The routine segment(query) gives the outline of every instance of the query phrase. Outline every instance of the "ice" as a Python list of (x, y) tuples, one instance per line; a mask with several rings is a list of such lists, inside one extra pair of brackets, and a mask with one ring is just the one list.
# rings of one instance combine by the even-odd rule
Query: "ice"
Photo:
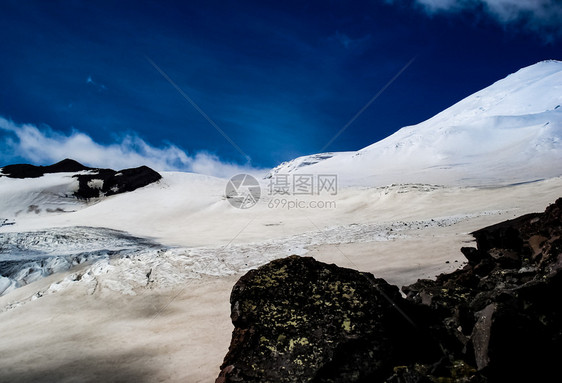
[(6, 277), (0, 276), (0, 295), (3, 295), (4, 293), (8, 293), (14, 289), (16, 284), (15, 281), (11, 280), (12, 279)]

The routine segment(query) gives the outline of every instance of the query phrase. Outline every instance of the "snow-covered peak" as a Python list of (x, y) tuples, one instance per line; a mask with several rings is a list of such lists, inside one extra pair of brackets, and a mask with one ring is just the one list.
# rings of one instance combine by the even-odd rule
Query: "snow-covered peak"
[(318, 161), (318, 155), (306, 156), (285, 163), (272, 170), (270, 174), (297, 173), (338, 174), (340, 184), (376, 186), (398, 182), (417, 183), (434, 183), (454, 185), (499, 185), (553, 177), (562, 175), (562, 68), (562, 62), (550, 60), (538, 63), (520, 70), (480, 91), (469, 96), (428, 120), (416, 125), (405, 127), (388, 137), (356, 152), (330, 153), (331, 157)]
[(562, 101), (562, 61), (544, 61), (519, 70), (496, 82), (488, 87), (469, 96), (437, 115), (421, 124), (421, 128), (426, 128), (445, 123), (452, 125), (459, 123), (468, 122), (474, 119), (495, 116), (519, 116), (540, 113), (560, 108)]

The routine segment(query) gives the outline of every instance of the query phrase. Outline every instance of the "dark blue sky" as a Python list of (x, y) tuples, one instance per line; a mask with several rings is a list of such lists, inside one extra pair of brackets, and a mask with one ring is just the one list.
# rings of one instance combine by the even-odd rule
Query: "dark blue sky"
[[(414, 56), (415, 60), (402, 75), (325, 150), (334, 151), (357, 150), (383, 138), (406, 125), (419, 123), (474, 92), (519, 69), (545, 59), (562, 59), (562, 45), (556, 25), (539, 26), (541, 21), (521, 19), (502, 23), (482, 6), (462, 11), (430, 12), (413, 1), (185, 1), (1, 1), (0, 6), (0, 116), (18, 123), (29, 123), (67, 135), (76, 130), (84, 133), (103, 146), (118, 142), (126, 135), (137, 135), (155, 148), (172, 143), (191, 155), (200, 151), (212, 152), (225, 161), (243, 164), (246, 159), (149, 63), (149, 57), (252, 159), (251, 166), (269, 167), (298, 156), (317, 152)], [(11, 132), (0, 132), (0, 139), (9, 140)]]

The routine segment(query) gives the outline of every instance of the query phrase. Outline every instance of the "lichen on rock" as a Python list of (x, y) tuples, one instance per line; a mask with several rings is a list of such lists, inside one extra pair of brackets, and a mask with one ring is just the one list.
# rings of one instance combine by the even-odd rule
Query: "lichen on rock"
[(407, 319), (408, 304), (400, 295), (398, 288), (368, 274), (319, 262), (309, 257), (293, 256), (274, 261), (245, 275), (234, 287), (231, 295), (232, 319), (235, 329), (230, 350), (224, 361), (221, 374), (216, 382), (327, 382), (334, 381), (359, 382), (368, 379), (379, 379), (389, 374), (394, 366), (394, 361), (401, 358), (406, 362), (411, 349), (423, 346), (431, 350), (416, 327)]

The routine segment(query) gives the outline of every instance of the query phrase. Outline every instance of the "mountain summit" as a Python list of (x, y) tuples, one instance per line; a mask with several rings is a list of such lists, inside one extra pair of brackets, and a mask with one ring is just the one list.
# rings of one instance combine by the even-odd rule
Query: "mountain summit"
[(503, 185), (562, 176), (562, 62), (550, 60), (526, 67), (466, 98), (428, 120), (416, 125), (404, 127), (388, 137), (356, 152), (325, 153), (301, 157), (282, 164), (271, 171), (269, 175), (293, 173), (313, 174), (337, 174), (342, 185), (377, 186), (392, 183), (434, 183), (450, 185)]

